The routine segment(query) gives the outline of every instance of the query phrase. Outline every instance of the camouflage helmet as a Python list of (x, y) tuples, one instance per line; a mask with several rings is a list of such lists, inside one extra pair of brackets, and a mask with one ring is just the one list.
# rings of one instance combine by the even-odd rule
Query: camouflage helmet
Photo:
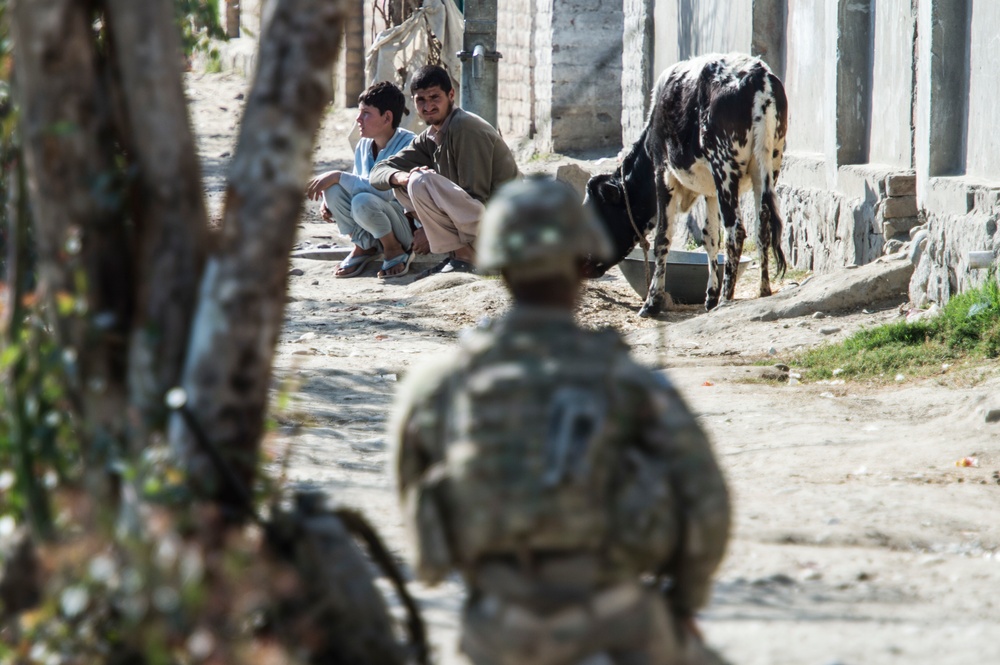
[(551, 274), (576, 274), (577, 262), (590, 256), (609, 258), (612, 250), (610, 240), (590, 209), (582, 204), (580, 198), (570, 185), (549, 176), (530, 176), (522, 180), (510, 182), (501, 187), (488, 204), (482, 220), (477, 247), (479, 268), (494, 272), (507, 269), (510, 276), (533, 277)]

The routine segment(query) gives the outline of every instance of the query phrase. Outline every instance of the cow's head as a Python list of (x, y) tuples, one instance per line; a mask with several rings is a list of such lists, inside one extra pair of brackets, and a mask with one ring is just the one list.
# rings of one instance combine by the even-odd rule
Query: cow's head
[[(612, 267), (625, 258), (638, 242), (638, 237), (629, 218), (622, 182), (618, 174), (601, 174), (591, 177), (586, 186), (585, 204), (591, 207), (599, 221), (603, 226), (612, 242), (613, 251), (611, 260), (602, 260), (596, 257), (590, 257), (584, 262), (581, 270), (584, 277), (589, 278), (601, 277)], [(648, 219), (637, 220), (636, 224), (645, 229)]]

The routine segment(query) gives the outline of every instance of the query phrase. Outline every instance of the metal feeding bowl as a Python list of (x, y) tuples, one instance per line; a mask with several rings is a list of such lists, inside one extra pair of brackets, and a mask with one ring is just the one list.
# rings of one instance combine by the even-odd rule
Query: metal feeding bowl
[[(698, 252), (671, 250), (667, 255), (666, 290), (677, 304), (699, 304), (704, 302), (708, 278), (707, 264), (708, 256), (705, 252)], [(619, 264), (619, 268), (630, 285), (643, 300), (647, 294), (646, 272), (643, 265), (644, 254), (641, 247), (637, 247)], [(747, 257), (741, 257), (737, 271), (737, 280), (741, 277), (751, 259)], [(725, 253), (718, 253), (716, 266), (721, 281), (725, 260)], [(655, 269), (650, 249), (649, 274), (651, 278)]]

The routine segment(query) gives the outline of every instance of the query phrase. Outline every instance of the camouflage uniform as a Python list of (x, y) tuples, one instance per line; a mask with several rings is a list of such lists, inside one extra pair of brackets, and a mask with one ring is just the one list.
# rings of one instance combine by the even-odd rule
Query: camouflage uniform
[[(571, 310), (516, 305), (504, 318), (463, 335), (460, 352), (410, 374), (398, 399), (394, 440), (399, 489), (416, 550), (416, 573), (423, 580), (433, 584), (455, 569), (470, 589), (462, 620), (461, 650), (477, 665), (571, 665), (603, 653), (604, 662), (652, 665), (703, 662), (698, 643), (681, 630), (679, 620), (693, 615), (708, 600), (712, 575), (723, 555), (730, 525), (727, 490), (707, 439), (669, 380), (635, 363), (617, 332), (583, 330), (574, 323)], [(484, 220), (479, 250), (481, 264), (529, 273), (535, 278), (562, 272), (604, 241), (571, 196), (561, 202), (555, 184), (525, 182), (511, 185)], [(640, 581), (641, 576), (670, 579), (667, 593)], [(539, 247), (549, 243), (548, 257)]]

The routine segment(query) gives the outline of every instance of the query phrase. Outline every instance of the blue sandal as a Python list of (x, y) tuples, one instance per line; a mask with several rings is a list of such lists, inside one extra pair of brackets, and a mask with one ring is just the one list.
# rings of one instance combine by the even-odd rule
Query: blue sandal
[(333, 274), (335, 278), (349, 278), (356, 277), (363, 273), (368, 263), (377, 259), (381, 258), (382, 254), (377, 252), (372, 254), (364, 254), (352, 256), (345, 259), (338, 264), (337, 269), (341, 269), (350, 270), (350, 272), (337, 273)]
[[(408, 273), (414, 254), (411, 250), (410, 252), (405, 252), (390, 259), (384, 260), (377, 276), (381, 279), (392, 279), (404, 276)], [(402, 264), (403, 268), (400, 272), (386, 275), (387, 271)]]

